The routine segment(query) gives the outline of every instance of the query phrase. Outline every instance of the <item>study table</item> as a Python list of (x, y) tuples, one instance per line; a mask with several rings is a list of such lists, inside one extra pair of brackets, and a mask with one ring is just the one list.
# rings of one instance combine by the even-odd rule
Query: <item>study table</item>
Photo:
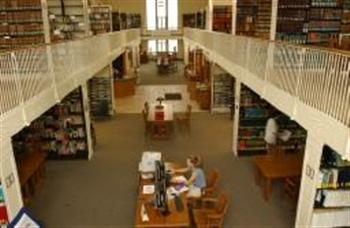
[[(152, 137), (155, 139), (169, 139), (171, 135), (172, 131), (171, 132), (174, 119), (173, 105), (164, 103), (162, 105), (162, 109), (157, 108), (158, 104), (154, 103), (151, 103), (149, 107), (149, 113), (148, 111), (147, 121), (151, 124), (152, 130)], [(157, 112), (162, 112), (162, 118), (157, 117)]]
[(262, 189), (264, 198), (267, 202), (269, 200), (272, 192), (272, 183), (274, 180), (283, 179), (289, 177), (296, 177), (301, 175), (302, 168), (303, 156), (299, 154), (293, 154), (287, 155), (283, 155), (269, 156), (260, 156), (254, 159), (254, 163), (256, 167), (256, 182)]
[[(141, 228), (162, 227), (190, 227), (189, 210), (187, 204), (187, 200), (186, 193), (183, 193), (179, 196), (182, 202), (183, 206), (183, 210), (177, 211), (174, 199), (168, 199), (168, 208), (170, 212), (166, 215), (162, 215), (160, 211), (154, 207), (153, 203), (155, 198), (154, 194), (143, 194), (143, 186), (146, 185), (154, 184), (154, 180), (148, 179), (142, 179), (140, 175), (139, 181), (137, 203), (136, 201), (135, 223), (135, 227)], [(147, 214), (150, 221), (142, 221), (142, 205), (144, 205)]]

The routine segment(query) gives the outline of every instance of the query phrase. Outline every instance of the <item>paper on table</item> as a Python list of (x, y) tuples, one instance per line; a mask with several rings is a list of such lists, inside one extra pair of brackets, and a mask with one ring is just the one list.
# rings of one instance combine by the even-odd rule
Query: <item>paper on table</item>
[(148, 222), (149, 220), (149, 218), (145, 207), (144, 204), (142, 204), (140, 214), (141, 212), (141, 216), (142, 222)]
[(172, 178), (172, 181), (176, 183), (186, 183), (187, 181), (187, 179), (183, 176), (176, 176)]
[(155, 190), (155, 186), (153, 185), (144, 185), (143, 188), (143, 194), (154, 194)]

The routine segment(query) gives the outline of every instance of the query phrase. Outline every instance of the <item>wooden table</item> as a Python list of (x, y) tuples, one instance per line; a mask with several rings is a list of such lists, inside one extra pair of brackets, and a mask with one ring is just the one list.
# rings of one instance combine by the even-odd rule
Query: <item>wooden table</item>
[(19, 181), (21, 186), (24, 202), (27, 204), (32, 197), (35, 191), (44, 178), (45, 166), (46, 153), (35, 151), (29, 152), (19, 157), (17, 162), (18, 164), (18, 171)]
[(164, 119), (162, 120), (157, 120), (156, 117), (156, 113), (158, 110), (156, 107), (158, 104), (154, 103), (149, 105), (151, 106), (150, 107), (147, 119), (151, 124), (152, 128), (152, 138), (157, 139), (169, 139), (171, 135), (174, 118), (173, 105), (171, 104), (162, 104), (163, 108), (163, 109), (159, 111), (164, 111)]
[[(147, 228), (154, 227), (190, 227), (189, 210), (187, 204), (187, 200), (186, 193), (181, 194), (180, 197), (182, 201), (183, 205), (183, 211), (177, 211), (174, 199), (168, 200), (168, 206), (170, 214), (164, 216), (156, 209), (155, 209), (152, 203), (154, 199), (154, 194), (148, 195), (144, 195), (142, 189), (143, 191), (143, 185), (154, 184), (153, 180), (143, 180), (140, 178), (138, 189), (138, 195), (136, 207), (135, 218), (135, 227)], [(149, 218), (149, 222), (143, 222), (141, 216), (141, 210), (142, 204), (144, 205)]]
[(264, 198), (267, 202), (271, 196), (272, 190), (272, 181), (289, 177), (296, 177), (301, 175), (302, 168), (303, 156), (298, 154), (291, 155), (267, 156), (258, 157), (254, 159), (254, 163), (256, 167), (256, 183), (262, 187)]

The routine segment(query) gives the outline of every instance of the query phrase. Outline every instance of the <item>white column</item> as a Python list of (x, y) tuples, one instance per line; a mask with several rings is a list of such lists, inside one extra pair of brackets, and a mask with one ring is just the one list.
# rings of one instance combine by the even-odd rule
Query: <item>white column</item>
[(51, 39), (50, 38), (50, 26), (49, 21), (48, 8), (47, 1), (45, 0), (41, 0), (42, 14), (43, 26), (45, 41), (46, 44), (50, 43)]
[(274, 41), (276, 37), (277, 23), (278, 7), (278, 0), (272, 0), (272, 8), (271, 13), (270, 30), (270, 40), (273, 41)]
[(113, 65), (111, 64), (109, 64), (109, 68), (111, 84), (111, 98), (112, 110), (110, 110), (111, 113), (109, 114), (113, 116), (116, 112), (116, 103), (115, 99), (114, 82), (114, 78)]
[(91, 34), (90, 22), (89, 15), (89, 7), (88, 0), (82, 0), (83, 6), (84, 22), (85, 34), (86, 36), (90, 36)]
[(310, 227), (311, 223), (315, 197), (317, 185), (319, 180), (319, 171), (320, 163), (323, 147), (323, 143), (318, 141), (317, 132), (310, 132), (309, 130), (307, 139), (303, 165), (301, 184), (298, 203), (296, 220), (295, 227)]
[(237, 0), (232, 0), (232, 29), (231, 33), (234, 35), (236, 35), (236, 28), (237, 12)]
[(207, 21), (206, 19), (207, 23), (207, 30), (212, 31), (213, 21), (213, 0), (209, 0), (208, 2), (208, 6)]
[(233, 135), (232, 150), (234, 155), (237, 156), (238, 156), (238, 146), (239, 120), (240, 105), (241, 89), (241, 80), (237, 78), (235, 78), (235, 89), (234, 94), (235, 92), (234, 99), (234, 105), (235, 105), (234, 109), (233, 128)]
[(184, 39), (183, 43), (184, 41), (184, 61), (185, 65), (188, 65), (189, 61), (189, 46), (188, 44)]
[(91, 134), (91, 125), (90, 112), (89, 101), (87, 85), (87, 82), (86, 82), (81, 85), (82, 94), (83, 106), (85, 122), (86, 132), (87, 143), (88, 153), (88, 159), (90, 160), (92, 158), (93, 154), (92, 135)]
[(14, 156), (11, 140), (10, 136), (9, 138), (5, 138), (1, 139), (0, 148), (1, 153), (0, 160), (0, 172), (1, 184), (3, 188), (5, 203), (9, 217), (10, 222), (16, 215), (23, 206), (22, 194), (18, 176), (17, 167)]

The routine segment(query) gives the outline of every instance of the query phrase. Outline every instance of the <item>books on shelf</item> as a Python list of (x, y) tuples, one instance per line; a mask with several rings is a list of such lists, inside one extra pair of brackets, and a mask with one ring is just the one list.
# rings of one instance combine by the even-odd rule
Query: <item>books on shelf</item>
[(280, 145), (281, 149), (287, 152), (294, 152), (303, 151), (306, 143), (306, 138), (307, 134), (305, 129), (280, 112), (247, 87), (243, 85), (241, 87), (240, 108), (239, 117), (238, 140), (238, 155), (251, 155), (266, 154), (267, 150), (266, 147), (266, 143), (264, 139), (265, 133), (265, 127), (268, 119), (273, 112), (275, 116), (279, 116), (277, 120), (280, 132), (288, 131), (288, 140), (286, 141), (281, 140)]
[(213, 26), (212, 24), (213, 31), (215, 31), (227, 33), (231, 33), (232, 29), (232, 6), (214, 6), (213, 11)]
[(88, 87), (89, 93), (90, 109), (92, 116), (96, 117), (105, 116), (109, 116), (113, 109), (112, 104), (112, 90), (111, 92), (112, 83), (111, 78), (105, 77), (93, 77), (93, 78), (89, 80)]
[(217, 74), (213, 76), (213, 98), (212, 111), (215, 111), (219, 109), (224, 109), (228, 112), (229, 112), (234, 102), (234, 79), (230, 74), (226, 73), (220, 73), (222, 74)]
[[(349, 215), (350, 207), (350, 161), (342, 159), (342, 157), (334, 150), (328, 146), (324, 146), (322, 153), (320, 165), (320, 170), (318, 178), (318, 186), (315, 196), (314, 210), (312, 224), (317, 226), (321, 225), (332, 224), (332, 226), (339, 226), (343, 227), (350, 226), (350, 219)], [(330, 221), (329, 218), (333, 218), (333, 221)]]
[(111, 6), (105, 5), (94, 5), (89, 7), (89, 14), (90, 24), (91, 30), (94, 35), (103, 33), (107, 33), (112, 31), (112, 12), (111, 14), (112, 9)]
[(24, 129), (18, 134), (14, 136), (12, 141), (15, 154), (24, 153), (34, 148), (32, 144), (34, 142), (39, 142), (34, 145), (41, 147), (35, 150), (44, 150), (48, 155), (48, 159), (62, 159), (66, 158), (71, 159), (85, 159), (88, 157), (87, 136), (87, 129), (86, 131), (84, 112), (82, 102), (82, 95), (79, 87), (78, 88), (66, 96), (61, 102), (50, 109), (37, 119), (32, 122), (31, 125)]
[(41, 2), (37, 0), (30, 1), (18, 0), (16, 1), (2, 0), (0, 4), (0, 49), (10, 49), (17, 48), (25, 46), (37, 45), (45, 42), (44, 35), (44, 31), (42, 19), (42, 11)]

